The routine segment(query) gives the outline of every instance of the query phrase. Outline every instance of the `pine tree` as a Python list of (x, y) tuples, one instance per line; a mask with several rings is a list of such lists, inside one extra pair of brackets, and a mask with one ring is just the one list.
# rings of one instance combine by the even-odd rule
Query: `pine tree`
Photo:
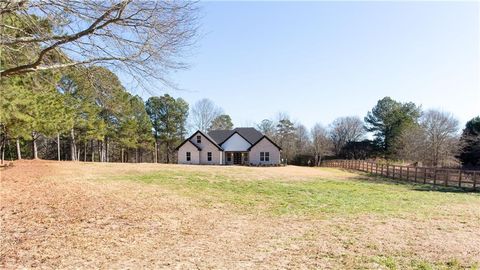
[[(188, 106), (187, 102), (180, 98), (176, 99), (167, 94), (163, 96), (149, 98), (146, 103), (146, 110), (151, 120), (154, 131), (154, 134), (157, 145), (161, 144), (165, 147), (166, 157), (166, 163), (171, 162), (171, 158), (173, 154), (175, 146), (179, 143), (180, 140), (184, 138), (186, 130), (185, 126), (188, 115)], [(158, 160), (158, 155), (156, 151), (155, 159)]]

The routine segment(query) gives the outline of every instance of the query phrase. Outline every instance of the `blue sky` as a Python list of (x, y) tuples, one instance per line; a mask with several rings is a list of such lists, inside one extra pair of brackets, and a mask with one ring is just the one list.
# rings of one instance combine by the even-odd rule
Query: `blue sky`
[[(231, 116), (236, 126), (252, 125), (266, 118), (273, 118), (277, 112), (288, 112), (292, 119), (301, 122), (309, 128), (318, 122), (327, 125), (337, 117), (355, 115), (363, 118), (381, 97), (388, 96), (400, 101), (411, 101), (422, 105), (424, 109), (435, 108), (451, 112), (463, 123), (480, 113), (480, 55), (479, 4), (474, 2), (467, 3), (443, 2), (201, 2), (201, 36), (186, 61), (191, 64), (191, 68), (173, 73), (170, 77), (184, 91), (164, 90), (171, 95), (184, 98), (191, 104), (204, 97), (211, 99)], [(141, 96), (149, 98), (145, 91)]]

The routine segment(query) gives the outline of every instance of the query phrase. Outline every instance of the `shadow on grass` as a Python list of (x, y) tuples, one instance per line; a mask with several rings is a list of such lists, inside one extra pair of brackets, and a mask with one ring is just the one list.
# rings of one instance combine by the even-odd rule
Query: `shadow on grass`
[(424, 191), (433, 192), (431, 191), (450, 193), (471, 193), (480, 194), (480, 191), (477, 187), (477, 191), (472, 189), (474, 188), (445, 186), (429, 184), (424, 184), (420, 182), (413, 182), (404, 180), (387, 178), (375, 174), (369, 173), (354, 170), (344, 169), (340, 169), (343, 171), (350, 172), (354, 172), (359, 173), (360, 177), (351, 178), (358, 181), (373, 183), (379, 183), (389, 185), (393, 185), (397, 186), (401, 185), (415, 191)]

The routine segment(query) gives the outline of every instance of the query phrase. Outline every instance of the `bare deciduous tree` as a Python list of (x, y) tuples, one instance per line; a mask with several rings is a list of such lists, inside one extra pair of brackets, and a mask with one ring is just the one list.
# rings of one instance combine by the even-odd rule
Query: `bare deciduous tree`
[[(113, 68), (120, 68), (139, 80), (145, 77), (153, 77), (166, 82), (165, 75), (168, 70), (186, 67), (180, 60), (182, 49), (190, 45), (196, 33), (195, 3), (187, 1), (143, 1), (121, 0), (111, 1), (55, 0), (33, 1), (10, 1), (0, 0), (0, 8), (2, 15), (0, 37), (4, 62), (0, 71), (0, 76), (9, 76), (42, 70), (52, 70), (72, 66), (93, 64), (107, 66)], [(54, 61), (52, 55), (57, 55)]]
[(311, 143), (308, 130), (303, 124), (299, 123), (298, 122), (295, 126), (295, 154), (307, 154), (311, 153)]
[(458, 162), (455, 157), (461, 149), (460, 141), (458, 136), (459, 124), (458, 120), (454, 118), (452, 114), (446, 112), (435, 110), (430, 110), (425, 112), (421, 119), (421, 125), (424, 130), (426, 138), (428, 150), (428, 154), (427, 159), (431, 165), (436, 166), (441, 165), (445, 165), (447, 166)]
[(425, 161), (427, 153), (427, 139), (425, 135), (425, 131), (421, 126), (417, 125), (412, 126), (404, 129), (401, 133), (397, 139), (394, 144), (395, 151), (397, 155), (400, 159), (411, 161), (416, 163)]
[(258, 123), (257, 125), (257, 129), (264, 134), (268, 136), (273, 138), (275, 134), (275, 124), (272, 120), (266, 119), (262, 120), (259, 125)]
[(459, 122), (449, 113), (436, 110), (429, 110), (420, 118), (420, 124), (412, 126), (404, 130), (396, 142), (396, 151), (399, 157), (412, 161), (419, 162), (429, 166), (445, 166), (458, 165), (458, 161), (456, 157), (461, 150), (461, 143), (458, 136)]
[(354, 116), (347, 117), (341, 117), (334, 120), (330, 127), (330, 137), (332, 140), (334, 147), (334, 152), (338, 155), (341, 151), (342, 147), (346, 145), (347, 143), (361, 140), (364, 136), (366, 132), (364, 128), (362, 120), (358, 117)]
[(311, 131), (313, 151), (314, 151), (315, 162), (315, 166), (320, 166), (323, 157), (327, 155), (332, 153), (333, 144), (331, 140), (328, 136), (328, 131), (320, 124), (316, 124), (312, 129)]
[(202, 99), (194, 104), (191, 110), (191, 121), (194, 128), (206, 132), (212, 124), (212, 121), (223, 113), (223, 110), (214, 104), (211, 100), (207, 99)]

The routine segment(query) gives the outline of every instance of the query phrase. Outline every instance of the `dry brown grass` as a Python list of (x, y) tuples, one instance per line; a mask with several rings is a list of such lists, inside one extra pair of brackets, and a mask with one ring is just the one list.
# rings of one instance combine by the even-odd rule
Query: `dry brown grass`
[(203, 269), (218, 268), (231, 269), (252, 268), (263, 269), (282, 268), (305, 269), (373, 268), (472, 267), (480, 261), (480, 201), (477, 196), (467, 204), (439, 205), (440, 211), (434, 216), (419, 216), (414, 213), (405, 213), (398, 217), (371, 214), (319, 217), (286, 215), (274, 216), (261, 212), (246, 213), (234, 211), (231, 206), (223, 203), (214, 203), (208, 206), (200, 205), (195, 197), (181, 195), (161, 185), (151, 185), (133, 181), (120, 181), (108, 180), (113, 176), (160, 171), (207, 172), (213, 175), (228, 174), (235, 179), (254, 180), (275, 178), (284, 181), (311, 180), (321, 177), (350, 181), (356, 174), (337, 170), (290, 167), (274, 168), (258, 168), (135, 164), (103, 164), (37, 161), (22, 161), (1, 172), (1, 237), (0, 268), (158, 268)]

